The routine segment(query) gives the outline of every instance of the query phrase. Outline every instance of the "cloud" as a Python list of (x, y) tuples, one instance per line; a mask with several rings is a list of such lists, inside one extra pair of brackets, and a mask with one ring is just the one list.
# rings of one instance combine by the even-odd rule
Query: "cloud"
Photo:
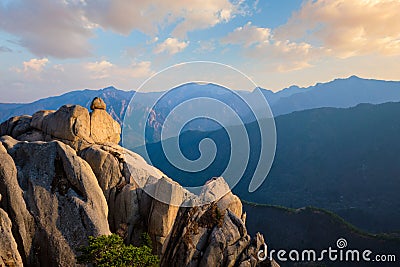
[(198, 46), (194, 51), (196, 53), (205, 53), (214, 51), (216, 49), (216, 45), (215, 40), (200, 40), (196, 42)]
[(9, 69), (12, 73), (17, 74), (22, 74), (24, 79), (31, 80), (41, 80), (42, 78), (43, 73), (46, 71), (45, 67), (49, 62), (50, 61), (46, 58), (39, 59), (33, 58), (28, 61), (24, 61), (22, 64), (22, 68), (14, 66)]
[(177, 24), (173, 32), (174, 36), (181, 38), (189, 31), (208, 28), (220, 23), (228, 21), (241, 12), (242, 0), (235, 4), (227, 0), (194, 0), (190, 1), (172, 0), (158, 0), (140, 1), (122, 0), (108, 1), (86, 0), (83, 7), (89, 20), (97, 24), (106, 29), (110, 29), (121, 34), (128, 35), (132, 30), (136, 29), (146, 33), (154, 34), (157, 33), (160, 26), (163, 28), (167, 25), (175, 23)]
[(271, 36), (271, 31), (269, 28), (265, 28), (254, 26), (249, 22), (242, 27), (237, 28), (232, 32), (228, 34), (228, 35), (221, 39), (221, 42), (225, 44), (239, 44), (248, 47), (254, 44), (268, 43)]
[(308, 1), (303, 4), (300, 10), (294, 13), (287, 23), (276, 30), (275, 35), (281, 39), (287, 39), (293, 41), (301, 40), (312, 43), (318, 43), (334, 56), (345, 58), (360, 55), (372, 54), (377, 53), (383, 55), (396, 55), (400, 54), (400, 21), (398, 15), (400, 8), (400, 1), (396, 0), (384, 0), (380, 1), (370, 0), (356, 0), (352, 1), (334, 0), (320, 0), (318, 1)]
[(39, 73), (43, 71), (45, 69), (44, 68), (49, 61), (47, 58), (38, 59), (34, 58), (27, 61), (25, 61), (22, 63), (23, 67), (22, 69), (17, 67), (13, 67), (10, 69), (18, 73), (24, 72), (25, 73)]
[(270, 71), (286, 72), (311, 67), (312, 65), (311, 61), (315, 60), (322, 51), (319, 47), (314, 47), (310, 44), (305, 42), (292, 42), (286, 39), (279, 39), (274, 35), (274, 31), (269, 28), (258, 27), (249, 22), (241, 27), (239, 27), (221, 39), (221, 42), (225, 44), (241, 45), (243, 48), (244, 54), (255, 61), (254, 63), (258, 65), (262, 65)]
[(151, 62), (149, 61), (143, 61), (138, 63), (136, 62), (132, 63), (130, 72), (132, 77), (137, 78), (144, 78), (148, 77), (155, 72), (151, 70)]
[(242, 13), (245, 5), (242, 0), (232, 3), (228, 0), (194, 0), (190, 1), (172, 0), (151, 0), (147, 1), (117, 0), (113, 1), (107, 0), (32, 0), (28, 1), (10, 1), (5, 4), (0, 5), (0, 30), (10, 33), (18, 38), (18, 44), (26, 48), (39, 57), (76, 58), (90, 56), (92, 48), (89, 40), (95, 36), (95, 30), (100, 28), (128, 36), (132, 31), (137, 30), (153, 37), (160, 31), (171, 25), (174, 27), (171, 34), (175, 38), (184, 39), (187, 32), (212, 27), (217, 24), (227, 22), (237, 15)]
[(160, 53), (167, 52), (172, 55), (182, 51), (189, 45), (189, 41), (185, 42), (186, 41), (179, 41), (178, 39), (174, 38), (167, 38), (165, 41), (157, 45), (154, 50), (154, 53), (158, 54)]
[(99, 80), (108, 78), (116, 80), (120, 79), (124, 80), (132, 78), (145, 78), (149, 77), (153, 73), (154, 73), (151, 69), (151, 62), (149, 61), (134, 62), (128, 66), (121, 66), (117, 65), (105, 60), (101, 60), (103, 61), (90, 62), (83, 64), (85, 70), (89, 71), (89, 75), (91, 79), (97, 79)]
[(87, 70), (91, 73), (91, 78), (94, 79), (101, 79), (109, 77), (110, 75), (109, 71), (113, 68), (113, 64), (108, 61), (104, 60), (100, 61), (92, 62), (87, 63), (84, 65)]
[(256, 48), (255, 53), (262, 53), (262, 51), (268, 49), (269, 51), (265, 53), (267, 60), (271, 60), (275, 67), (278, 72), (285, 72), (297, 70), (307, 68), (312, 66), (312, 62), (319, 54), (319, 50), (313, 47), (307, 43), (295, 43), (287, 40), (285, 41), (275, 41), (272, 45), (264, 46), (260, 46)]
[(13, 50), (8, 47), (4, 46), (0, 46), (0, 53), (3, 52), (13, 52), (11, 51)]
[(43, 71), (43, 69), (45, 66), (49, 61), (47, 58), (42, 58), (44, 59), (32, 59), (26, 62), (23, 62), (24, 70), (26, 72), (32, 70), (32, 71), (41, 72)]
[(324, 53), (321, 49), (304, 42), (300, 43), (291, 42), (287, 40), (284, 41), (272, 39), (270, 43), (263, 43), (251, 49), (246, 50), (245, 54), (249, 56), (260, 64), (264, 65), (265, 68), (271, 71), (280, 72), (286, 72), (298, 70), (311, 67), (320, 57), (320, 55)]
[[(80, 62), (74, 61), (61, 64), (57, 62), (53, 64), (49, 61), (42, 59), (33, 59), (23, 63), (23, 67), (10, 69), (1, 73), (0, 86), (0, 92), (2, 96), (2, 101), (14, 102), (31, 101), (45, 97), (56, 95), (73, 90), (88, 88), (89, 89), (99, 89), (112, 85), (119, 89), (129, 90), (138, 88), (143, 82), (146, 79), (155, 73), (152, 69), (152, 64), (148, 61), (137, 61), (124, 65), (120, 65), (115, 62), (104, 59), (100, 59), (92, 62)], [(23, 71), (26, 64), (27, 72)]]
[(400, 21), (397, 16), (400, 9), (400, 0), (384, 0), (380, 1), (370, 0), (356, 0), (352, 1), (334, 0), (306, 0), (299, 10), (293, 13), (286, 23), (276, 28), (271, 29), (255, 26), (250, 22), (236, 29), (221, 39), (221, 43), (243, 45), (243, 52), (258, 65), (269, 71), (285, 72), (309, 68), (322, 62), (336, 58), (343, 59), (358, 56), (365, 56), (374, 55), (389, 56), (400, 55)]
[(94, 35), (91, 30), (91, 24), (85, 18), (81, 11), (73, 5), (66, 1), (30, 0), (31, 1), (11, 1), (4, 5), (0, 5), (0, 29), (18, 37), (20, 45), (27, 48), (34, 54), (41, 57), (46, 56), (51, 56), (59, 58), (69, 58), (86, 56), (90, 54), (90, 46), (87, 40)]

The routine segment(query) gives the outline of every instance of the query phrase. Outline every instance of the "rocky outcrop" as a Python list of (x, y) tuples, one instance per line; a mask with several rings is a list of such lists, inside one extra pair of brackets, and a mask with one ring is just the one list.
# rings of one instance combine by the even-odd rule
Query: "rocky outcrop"
[(31, 117), (26, 115), (22, 115), (24, 116), (19, 116), (13, 117), (4, 122), (0, 125), (0, 136), (6, 135), (15, 136), (19, 136), (26, 132), (30, 130)]
[[(42, 123), (38, 125), (42, 127), (37, 129), (42, 131), (48, 135), (64, 140), (73, 141), (82, 140), (90, 143), (92, 141), (90, 138), (90, 118), (88, 110), (80, 106), (76, 105), (65, 105), (55, 112), (48, 113), (50, 114), (42, 113)], [(40, 121), (40, 117), (38, 120)]]
[[(11, 156), (7, 152), (4, 146), (0, 143), (0, 194), (3, 196), (0, 207), (5, 210), (12, 221), (12, 226), (14, 237), (18, 244), (20, 254), (27, 264), (26, 255), (30, 255), (34, 233), (34, 219), (28, 210), (23, 195), (23, 191), (20, 186), (17, 177), (17, 169)], [(15, 140), (6, 136), (7, 137), (2, 137), (3, 144), (11, 148), (18, 142)]]
[(78, 154), (86, 161), (88, 162), (95, 174), (101, 188), (106, 195), (110, 190), (123, 182), (123, 176), (121, 172), (124, 169), (120, 167), (119, 159), (105, 149), (104, 146), (98, 145), (93, 145), (83, 150)]
[(32, 117), (30, 125), (32, 127), (39, 130), (43, 130), (43, 122), (47, 117), (50, 114), (52, 114), (56, 111), (54, 110), (40, 110), (33, 114)]
[(2, 142), (8, 150), (6, 154), (2, 148), (1, 162), (8, 162), (1, 166), (0, 186), (2, 195), (8, 196), (1, 203), (2, 208), (6, 210), (13, 222), (13, 234), (17, 242), (19, 250), (26, 264), (33, 266), (76, 266), (75, 256), (77, 248), (85, 244), (89, 235), (95, 236), (110, 233), (107, 221), (108, 208), (104, 196), (88, 163), (81, 159), (72, 148), (58, 141), (46, 142), (19, 142), (9, 137), (2, 137)]
[(11, 136), (16, 139), (22, 141), (45, 141), (58, 140), (63, 142), (78, 150), (88, 147), (93, 144), (118, 144), (120, 140), (121, 128), (119, 124), (105, 111), (106, 106), (102, 99), (98, 98), (93, 101), (92, 106), (93, 110), (90, 114), (87, 109), (77, 105), (65, 105), (56, 111), (48, 110), (42, 110), (35, 113), (31, 116), (26, 115), (13, 117), (4, 122), (0, 126), (0, 136), (7, 135)]
[(104, 110), (106, 110), (106, 105), (102, 98), (96, 97), (92, 100), (90, 107), (91, 110), (99, 109)]
[(0, 202), (1, 233), (10, 245), (0, 247), (0, 257), (17, 265), (21, 262), (30, 266), (76, 266), (77, 247), (86, 244), (88, 237), (115, 232), (122, 236), (126, 243), (137, 245), (143, 232), (148, 232), (152, 240), (154, 253), (160, 256), (162, 266), (259, 266), (269, 266), (274, 263), (265, 261), (260, 263), (256, 255), (264, 241), (261, 234), (252, 239), (247, 232), (240, 199), (231, 193), (228, 186), (222, 177), (212, 179), (204, 185), (199, 196), (191, 193), (157, 169), (149, 165), (139, 155), (119, 146), (121, 128), (106, 111), (106, 104), (97, 97), (91, 104), (92, 113), (77, 105), (66, 105), (55, 111), (40, 111), (31, 116), (14, 117), (1, 124), (0, 153), (0, 194), (4, 197)]
[[(90, 131), (91, 137), (95, 143), (102, 143), (100, 144), (109, 143), (119, 143), (120, 139), (121, 129), (119, 123), (114, 120), (106, 111), (106, 104), (101, 98), (97, 97), (92, 100), (90, 107), (92, 111), (90, 115), (91, 119), (90, 120), (91, 124), (90, 125)], [(104, 127), (106, 125), (109, 127)]]
[[(94, 109), (90, 115), (90, 129), (91, 137), (95, 143), (102, 143), (100, 144), (109, 143), (113, 143), (117, 144), (120, 140), (121, 129), (119, 123), (113, 120), (113, 119), (105, 110), (99, 109)], [(108, 125), (108, 127), (104, 127), (104, 125)]]
[[(13, 235), (11, 230), (12, 226), (11, 220), (9, 219), (8, 215), (4, 210), (0, 209), (0, 266), (23, 266), (21, 258)], [(1, 200), (1, 194), (0, 196), (0, 202)]]
[[(233, 266), (244, 265), (249, 258), (254, 258), (254, 260), (249, 266), (257, 266), (258, 262), (256, 249), (250, 249), (255, 246), (251, 243), (251, 239), (247, 232), (245, 225), (241, 217), (242, 204), (234, 194), (228, 193), (220, 199), (205, 205), (189, 208), (180, 208), (175, 223), (171, 232), (170, 240), (167, 245), (162, 260), (162, 265), (179, 266)], [(225, 183), (221, 177), (211, 181), (211, 183), (218, 184)], [(207, 194), (213, 194), (213, 191), (203, 190), (203, 194), (199, 198), (207, 198)], [(216, 187), (206, 184), (204, 188), (213, 188), (218, 191)]]
[(155, 249), (160, 256), (165, 253), (166, 244), (171, 232), (180, 206), (184, 199), (184, 190), (179, 184), (169, 181), (163, 176), (155, 185), (154, 195), (156, 198), (152, 200), (151, 206), (148, 219), (148, 227), (149, 233), (153, 238)]

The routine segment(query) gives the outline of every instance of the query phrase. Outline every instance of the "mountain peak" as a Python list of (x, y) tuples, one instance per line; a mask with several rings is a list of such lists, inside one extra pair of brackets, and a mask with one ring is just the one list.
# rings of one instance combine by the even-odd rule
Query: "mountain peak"
[(120, 90), (111, 85), (111, 86), (106, 87), (100, 90), (105, 91), (120, 91)]
[(348, 79), (363, 79), (355, 75), (353, 75), (347, 78)]

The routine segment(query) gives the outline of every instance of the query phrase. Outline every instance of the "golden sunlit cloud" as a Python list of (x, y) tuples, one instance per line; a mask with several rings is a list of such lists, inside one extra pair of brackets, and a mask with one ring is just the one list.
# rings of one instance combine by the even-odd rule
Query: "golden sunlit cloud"
[(43, 71), (44, 68), (49, 61), (47, 58), (38, 59), (34, 58), (33, 58), (28, 61), (24, 61), (23, 64), (22, 62), (23, 68), (21, 68), (14, 66), (11, 70), (17, 73), (29, 73), (34, 74), (32, 73), (38, 74)]
[(181, 41), (180, 41), (176, 38), (167, 38), (165, 41), (157, 45), (155, 49), (154, 48), (154, 53), (158, 54), (163, 52), (167, 52), (172, 55), (182, 51), (189, 45), (189, 42)]
[(333, 55), (343, 58), (360, 55), (377, 53), (385, 56), (396, 55), (400, 54), (400, 21), (398, 13), (400, 9), (400, 1), (396, 0), (384, 0), (378, 1), (356, 0), (352, 1), (334, 0), (322, 0), (318, 1), (308, 1), (304, 3), (300, 10), (294, 13), (287, 23), (276, 30), (275, 34), (277, 38), (290, 40), (294, 41), (299, 40), (305, 40), (311, 43), (318, 43)]

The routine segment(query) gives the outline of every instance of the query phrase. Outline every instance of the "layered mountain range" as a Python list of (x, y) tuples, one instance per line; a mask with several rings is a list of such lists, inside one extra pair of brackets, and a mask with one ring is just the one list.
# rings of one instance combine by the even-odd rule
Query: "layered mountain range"
[[(342, 108), (355, 106), (361, 103), (378, 104), (393, 101), (400, 101), (400, 82), (365, 79), (354, 76), (344, 79), (336, 79), (330, 82), (317, 84), (306, 88), (301, 88), (297, 86), (292, 86), (274, 93), (270, 90), (259, 88), (269, 104), (275, 116), (286, 114), (297, 111), (323, 107), (337, 107)], [(127, 113), (136, 119), (127, 124), (133, 135), (144, 134), (138, 130), (139, 126), (135, 122), (146, 120), (145, 116), (151, 108), (151, 104), (156, 102), (164, 94), (163, 90), (167, 90), (172, 88), (163, 88), (157, 92), (147, 92), (121, 91), (111, 86), (100, 90), (84, 90), (71, 92), (58, 96), (41, 99), (31, 103), (15, 104), (5, 103), (0, 105), (0, 121), (4, 121), (10, 117), (24, 114), (31, 115), (38, 110), (52, 110), (57, 109), (66, 103), (74, 103), (89, 108), (91, 102), (94, 97), (100, 97), (108, 103), (107, 110), (116, 121), (122, 123)], [(235, 95), (214, 84), (207, 84), (189, 83), (178, 87), (181, 90), (174, 90), (173, 98), (175, 103), (181, 103), (195, 96), (200, 95), (214, 99), (220, 99), (225, 103), (234, 102)], [(150, 113), (151, 127), (156, 133), (145, 140), (150, 143), (159, 141), (161, 127), (169, 127), (163, 123), (171, 106), (168, 101), (164, 101)], [(219, 127), (205, 119), (186, 128), (183, 130), (195, 130), (206, 131), (215, 130)], [(251, 104), (258, 95), (253, 92), (239, 91), (236, 93), (247, 102)], [(253, 117), (248, 117), (247, 110), (239, 107), (234, 107), (236, 113), (248, 123), (252, 121)], [(211, 108), (204, 106), (203, 102), (199, 105), (188, 105), (188, 109), (200, 109), (207, 110)], [(178, 114), (171, 123), (179, 124), (181, 118)], [(134, 104), (129, 105), (132, 96), (136, 96)], [(132, 148), (136, 146), (134, 142), (126, 145)], [(232, 120), (231, 126), (235, 124)]]
[[(278, 205), (294, 208), (313, 206), (326, 209), (335, 212), (359, 228), (375, 233), (391, 233), (400, 231), (400, 199), (396, 196), (400, 189), (400, 182), (398, 178), (400, 173), (399, 159), (400, 142), (398, 137), (400, 132), (400, 117), (395, 115), (400, 113), (400, 103), (386, 103), (377, 105), (361, 104), (355, 107), (343, 109), (339, 108), (321, 108), (301, 111), (275, 117), (277, 133), (277, 146), (273, 165), (264, 183), (254, 192), (248, 192), (248, 186), (259, 160), (256, 148), (261, 146), (257, 123), (246, 124), (248, 132), (251, 151), (246, 170), (233, 191), (241, 198), (251, 202)], [(163, 147), (168, 147), (168, 143), (176, 143), (179, 139), (173, 138), (166, 140), (164, 145), (160, 142), (133, 149), (139, 153), (144, 154), (144, 150), (153, 164), (185, 186), (201, 185), (209, 175), (221, 175), (229, 163), (230, 153), (230, 140), (225, 129), (207, 132), (191, 131), (182, 133), (179, 137), (180, 148), (183, 154), (194, 160), (200, 157), (199, 143), (206, 138), (213, 140), (217, 148), (217, 153), (213, 162), (209, 167), (191, 175), (170, 163), (172, 158), (167, 158), (163, 152)], [(236, 127), (234, 126), (228, 131), (235, 132)], [(238, 172), (242, 166), (237, 167)]]

